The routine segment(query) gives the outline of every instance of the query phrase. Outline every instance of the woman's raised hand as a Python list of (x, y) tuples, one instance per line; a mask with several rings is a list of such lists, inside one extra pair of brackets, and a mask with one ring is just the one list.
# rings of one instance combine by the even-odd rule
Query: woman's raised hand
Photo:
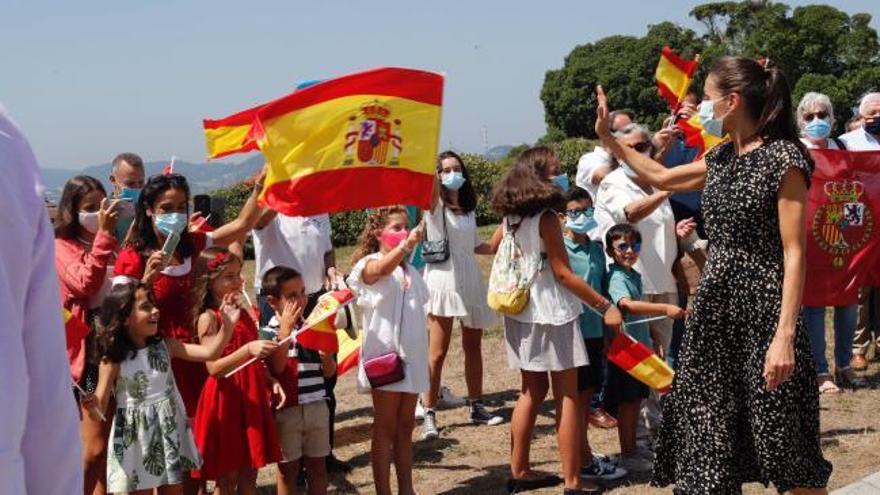
[(119, 207), (120, 199), (112, 200), (104, 198), (101, 203), (98, 213), (98, 229), (105, 232), (112, 234), (116, 226), (119, 215)]
[(604, 140), (611, 137), (608, 106), (606, 95), (601, 85), (596, 87), (597, 105), (597, 116), (595, 124), (595, 130), (600, 139)]

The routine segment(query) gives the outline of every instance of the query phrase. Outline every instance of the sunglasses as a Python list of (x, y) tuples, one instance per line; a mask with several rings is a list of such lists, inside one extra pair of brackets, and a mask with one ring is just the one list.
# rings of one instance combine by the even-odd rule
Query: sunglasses
[(803, 116), (805, 122), (810, 122), (816, 118), (823, 120), (827, 119), (829, 115), (827, 111), (821, 111), (813, 113), (805, 113)]
[(593, 208), (589, 207), (588, 208), (570, 209), (564, 211), (567, 217), (573, 220), (580, 216), (582, 214), (593, 211)]
[(625, 252), (631, 249), (635, 253), (639, 253), (641, 248), (641, 243), (620, 243), (613, 245), (614, 249), (621, 252)]
[(628, 145), (635, 150), (640, 153), (644, 153), (650, 149), (651, 145), (649, 142), (642, 142), (632, 145)]

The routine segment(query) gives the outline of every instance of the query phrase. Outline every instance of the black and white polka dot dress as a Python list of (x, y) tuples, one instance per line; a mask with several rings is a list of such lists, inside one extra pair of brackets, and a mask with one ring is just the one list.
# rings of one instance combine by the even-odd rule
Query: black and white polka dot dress
[(745, 482), (773, 483), (781, 493), (795, 487), (825, 487), (833, 467), (821, 455), (819, 435), (819, 405), (816, 375), (803, 322), (798, 322), (795, 343), (796, 368), (790, 380), (772, 392), (767, 392), (763, 372), (766, 352), (778, 326), (783, 282), (783, 253), (778, 218), (777, 195), (783, 174), (792, 167), (802, 170), (809, 181), (811, 164), (795, 144), (777, 139), (739, 157), (730, 143), (720, 146), (706, 154), (708, 170), (703, 197), (703, 211), (710, 244), (709, 257), (684, 334), (675, 381), (663, 404), (663, 417), (652, 484), (658, 486), (675, 485), (675, 494), (737, 494)]

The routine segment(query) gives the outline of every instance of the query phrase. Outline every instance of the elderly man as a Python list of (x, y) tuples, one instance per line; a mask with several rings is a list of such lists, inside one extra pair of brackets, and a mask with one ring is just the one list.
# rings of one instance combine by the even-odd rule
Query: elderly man
[(83, 482), (78, 417), (65, 350), (60, 300), (55, 269), (53, 233), (44, 202), (37, 163), (28, 143), (0, 104), (0, 167), (4, 173), (0, 185), (0, 206), (5, 234), (0, 242), (0, 334), (2, 341), (0, 348), (0, 394), (5, 403), (0, 428), (0, 492), (13, 495), (25, 494), (58, 495), (82, 492)]
[[(875, 359), (880, 353), (880, 288), (871, 287), (861, 289), (859, 301), (861, 307), (853, 347), (852, 369), (861, 371), (867, 368), (866, 355), (873, 341), (875, 348)], [(859, 114), (862, 120), (862, 127), (842, 135), (840, 139), (849, 151), (880, 151), (880, 92), (867, 93), (861, 100), (859, 106)]]
[(145, 171), (143, 161), (139, 156), (133, 153), (126, 152), (118, 155), (113, 159), (109, 181), (113, 187), (112, 198), (124, 199), (116, 229), (116, 236), (119, 241), (124, 241), (130, 227), (134, 219), (135, 204), (145, 183)]

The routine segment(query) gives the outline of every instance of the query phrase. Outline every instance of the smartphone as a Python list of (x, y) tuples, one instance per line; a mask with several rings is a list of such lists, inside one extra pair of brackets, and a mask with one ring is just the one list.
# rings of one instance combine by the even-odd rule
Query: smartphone
[(167, 236), (165, 243), (162, 248), (162, 252), (169, 258), (172, 256), (180, 240), (180, 234), (174, 233)]
[(212, 201), (210, 196), (205, 194), (200, 194), (193, 197), (193, 203), (194, 211), (201, 213), (202, 217), (207, 217), (212, 213), (211, 204)]

